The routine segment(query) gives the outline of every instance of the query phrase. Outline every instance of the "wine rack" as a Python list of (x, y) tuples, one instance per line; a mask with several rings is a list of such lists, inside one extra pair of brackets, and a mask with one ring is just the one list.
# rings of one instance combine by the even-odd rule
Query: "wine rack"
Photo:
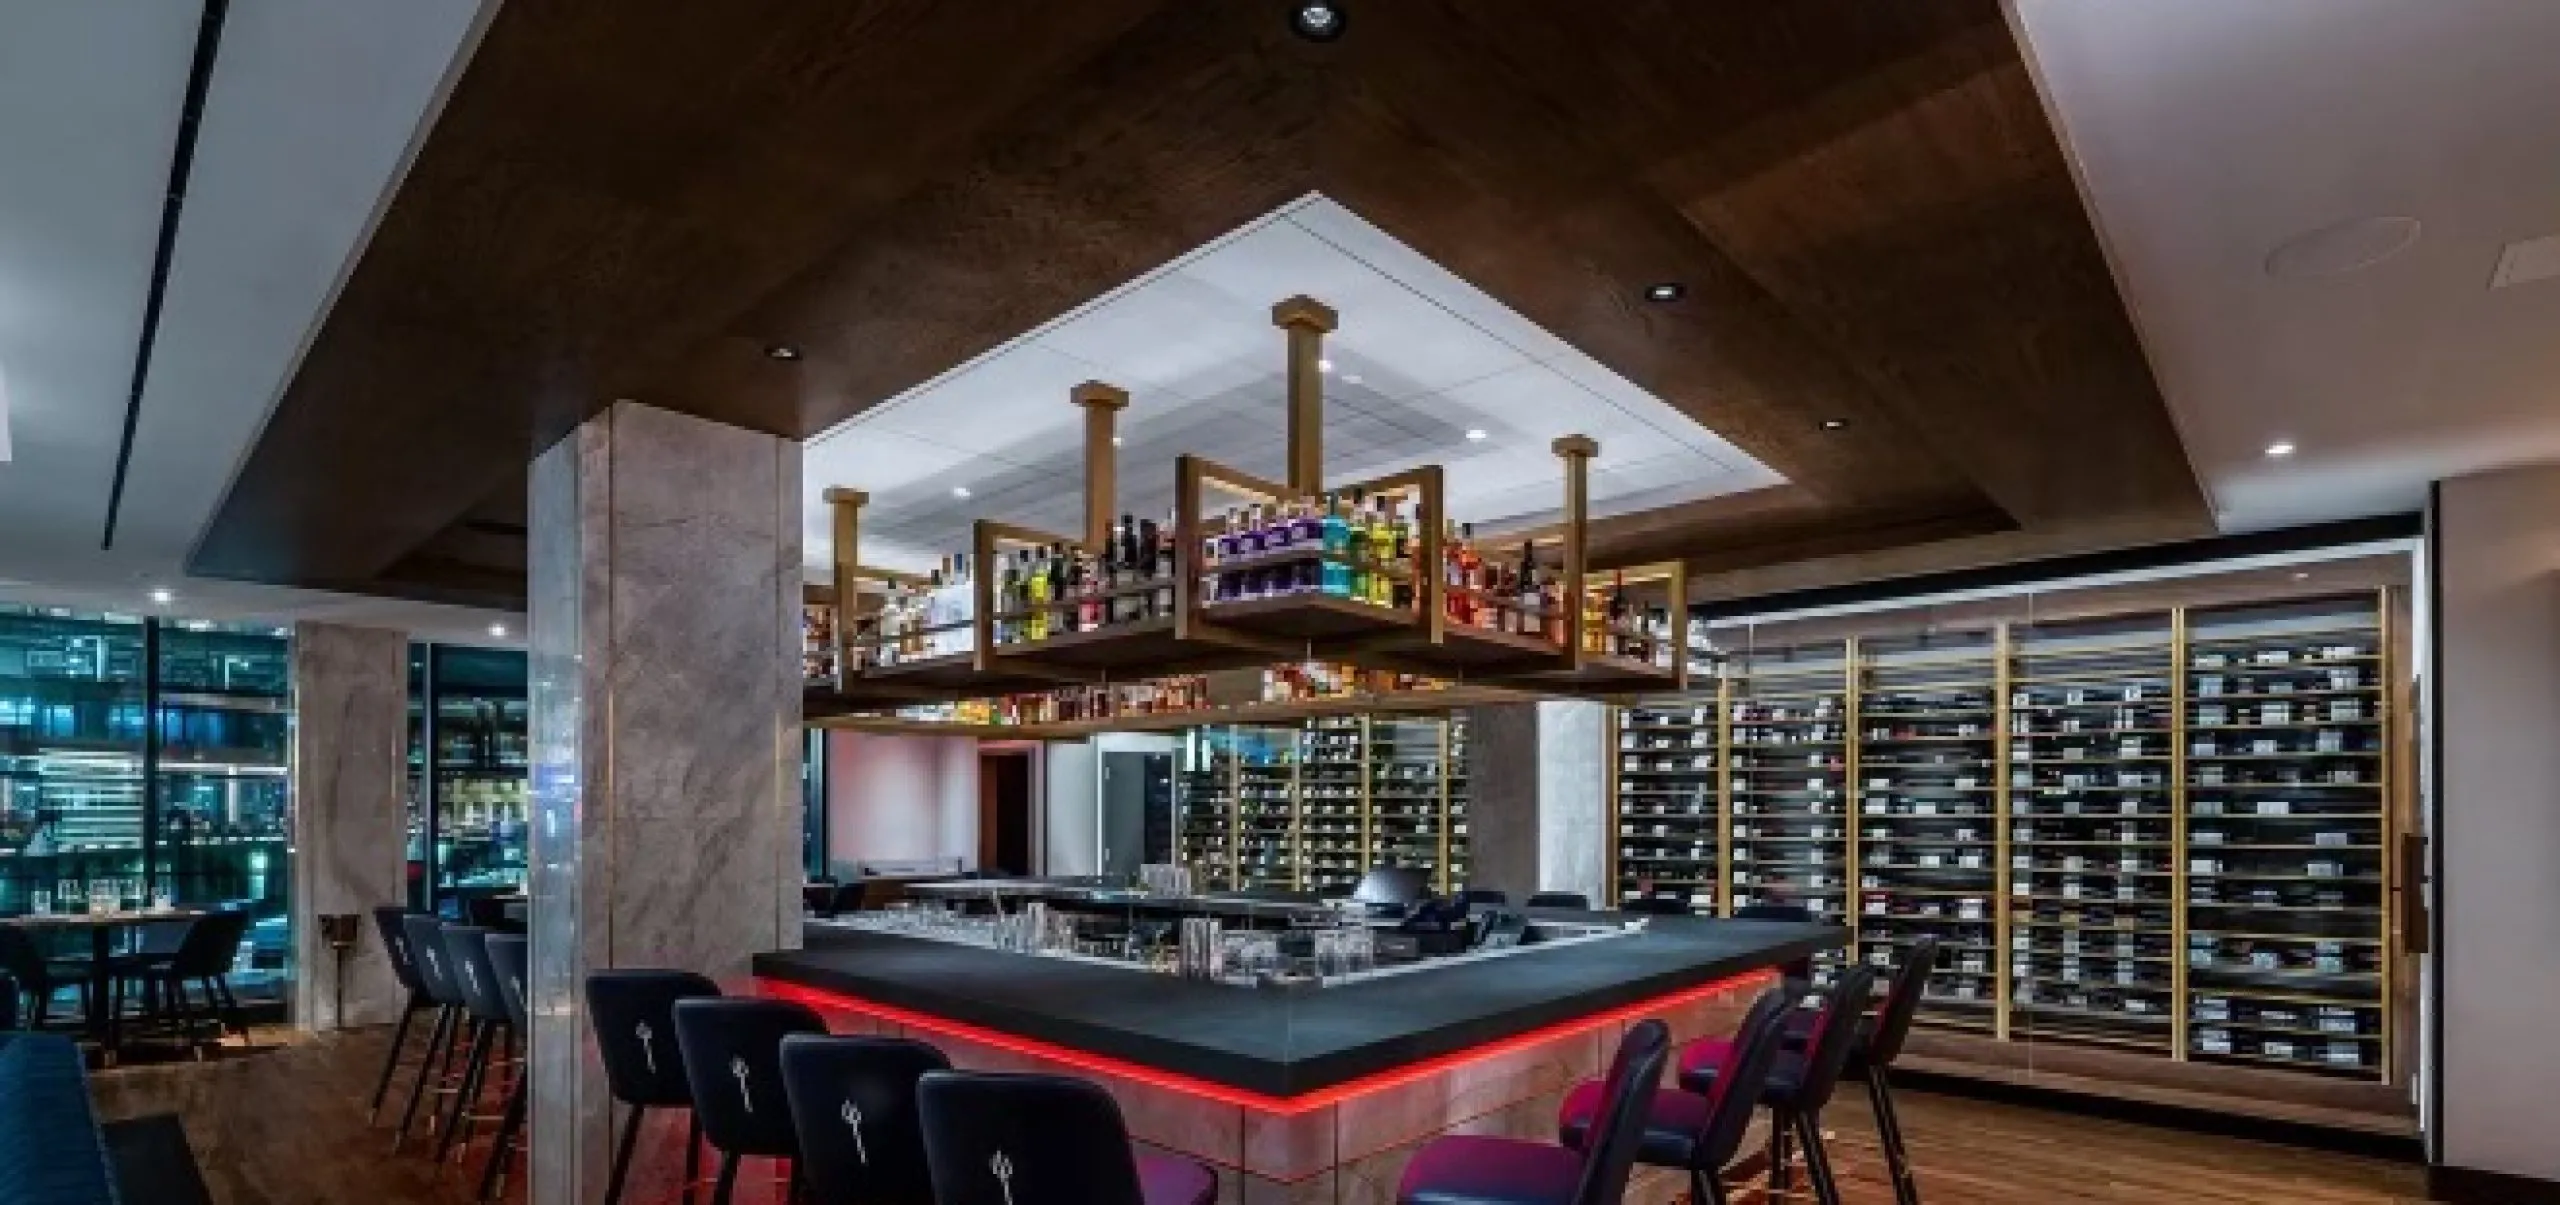
[(1639, 898), (1657, 887), (1688, 891), (1693, 910), (1713, 913), (1719, 901), (1722, 751), (1719, 695), (1710, 693), (1622, 709), (1616, 714), (1611, 782), (1616, 808), (1613, 883), (1619, 899)]
[(1998, 1032), (2001, 866), (1997, 828), (2001, 753), (1998, 736), (1999, 654), (1996, 631), (1986, 630), (1858, 641), (1855, 745), (1858, 769), (1858, 950), (1880, 969), (1899, 965), (1909, 947), (1926, 936), (1938, 939), (1941, 961), (1924, 994), (1919, 1023), (1982, 1032)]
[(2185, 959), (2188, 1055), (2201, 1059), (2378, 1076), (2386, 1066), (2391, 971), (2385, 945), (2389, 765), (2382, 615), (2377, 608), (2326, 603), (2221, 607), (2188, 612), (2185, 646)]
[(2392, 1082), (2401, 969), (2390, 916), (2401, 888), (2393, 845), (2404, 828), (2390, 592), (2012, 622), (1728, 652), (1714, 690), (1648, 700), (1616, 711), (1610, 753), (1611, 886), (1620, 901), (1663, 888), (1695, 888), (1697, 910), (1724, 915), (1761, 905), (1800, 905), (1851, 927), (1855, 956), (1889, 967), (1923, 935), (1940, 943), (1919, 1023), (2014, 1042), (2059, 1043), (2356, 1080)]
[(1179, 856), (1196, 870), (1202, 885), (1219, 889), (1304, 891), (1324, 896), (1346, 895), (1369, 869), (1384, 863), (1430, 870), (1435, 890), (1450, 891), (1463, 884), (1467, 858), (1463, 719), (1452, 717), (1343, 715), (1313, 718), (1294, 726), (1211, 726), (1186, 730), (1177, 796)]
[[(1854, 780), (1850, 648), (1846, 640), (1809, 645), (1733, 653), (1727, 663), (1724, 748), (1727, 833), (1721, 912), (1730, 916), (1758, 906), (1800, 906), (1822, 921), (1850, 925), (1850, 865), (1857, 859), (1847, 785)], [(1826, 984), (1841, 953), (1829, 950), (1815, 958), (1815, 984)]]
[(2174, 623), (2169, 612), (2061, 623), (2012, 625), (2008, 674), (2008, 1032), (2014, 1039), (2067, 1041), (2166, 1052), (2175, 1047), (2176, 840), (2173, 797)]

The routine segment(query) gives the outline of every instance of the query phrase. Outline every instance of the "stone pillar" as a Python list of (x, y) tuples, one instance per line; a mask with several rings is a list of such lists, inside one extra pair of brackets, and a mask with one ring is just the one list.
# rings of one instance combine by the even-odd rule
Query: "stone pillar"
[(1566, 699), (1469, 709), (1469, 819), (1473, 886), (1506, 891), (1516, 903), (1537, 891), (1567, 891), (1587, 894), (1597, 906), (1607, 899), (1606, 866), (1606, 706), (1598, 703)]
[[(597, 415), (534, 461), (530, 485), (530, 616), (533, 788), (531, 867), (534, 1005), (531, 1196), (538, 1205), (587, 1205), (602, 1198), (609, 1103), (584, 1009), (582, 984), (589, 971), (617, 967), (681, 967), (741, 988), (751, 954), (799, 944), (800, 448), (794, 442), (626, 401)], [(672, 1135), (645, 1136), (627, 1199), (653, 1200), (681, 1162), (681, 1122)]]
[[(404, 1000), (369, 914), (374, 906), (404, 904), (407, 701), (407, 637), (398, 631), (302, 622), (293, 631), (291, 686), (296, 712), (292, 730), (291, 793), (294, 802), (291, 913), (296, 972), (292, 1013), (296, 1027), (308, 1031), (396, 1022)], [(324, 938), (319, 916), (352, 913), (363, 917), (343, 970), (343, 1000), (336, 954)]]

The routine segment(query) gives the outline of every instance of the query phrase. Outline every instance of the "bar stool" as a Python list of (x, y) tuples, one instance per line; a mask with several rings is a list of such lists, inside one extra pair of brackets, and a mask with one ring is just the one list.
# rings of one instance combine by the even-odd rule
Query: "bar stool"
[(370, 1102), (367, 1125), (376, 1124), (384, 1100), (405, 1050), (405, 1044), (414, 1018), (421, 1010), (435, 1006), (424, 987), (411, 953), (403, 921), (406, 914), (405, 908), (394, 905), (373, 908), (372, 915), (396, 980), (405, 993), (402, 1008)]
[(1522, 1140), (1474, 1135), (1445, 1136), (1431, 1140), (1408, 1164), (1398, 1187), (1398, 1205), (1614, 1205), (1622, 1199), (1644, 1135), (1650, 1097), (1656, 1092), (1669, 1051), (1669, 1030), (1662, 1021), (1649, 1019), (1630, 1027), (1621, 1039), (1599, 1097), (1593, 1140), (1581, 1151)]
[[(629, 1110), (613, 1154), (604, 1205), (618, 1205), (645, 1115), (652, 1109), (682, 1108), (692, 1112), (692, 1098), (683, 1058), (675, 1037), (674, 1008), (681, 1001), (720, 997), (720, 988), (706, 977), (691, 972), (655, 969), (623, 969), (592, 972), (584, 982), (586, 1001), (610, 1095)], [(683, 1200), (690, 1205), (699, 1168), (700, 1120), (696, 1113), (688, 1118)]]
[(1544, 908), (1590, 911), (1590, 901), (1586, 894), (1575, 892), (1537, 892), (1528, 897), (1525, 906), (1532, 909)]
[(741, 1160), (757, 1156), (792, 1160), (793, 1198), (799, 1197), (798, 1140), (781, 1072), (780, 1045), (792, 1034), (826, 1034), (823, 1020), (811, 1008), (792, 1001), (762, 998), (724, 998), (680, 1001), (674, 1007), (675, 1037), (681, 1051), (692, 1102), (703, 1136), (722, 1157), (711, 1205), (729, 1205)]
[(917, 1085), (917, 1104), (936, 1205), (1212, 1205), (1218, 1192), (1215, 1172), (1197, 1161), (1134, 1150), (1117, 1104), (1103, 1089), (1087, 1081), (1061, 1076), (939, 1071), (926, 1074)]
[[(1780, 1056), (1760, 1094), (1760, 1102), (1771, 1109), (1769, 1185), (1773, 1193), (1786, 1189), (1790, 1178), (1789, 1149), (1791, 1136), (1801, 1141), (1808, 1170), (1820, 1205), (1839, 1205), (1840, 1197), (1821, 1137), (1820, 1117), (1855, 1042), (1857, 1022), (1872, 991), (1874, 969), (1861, 963), (1844, 967), (1829, 990), (1802, 1054)], [(1723, 1067), (1732, 1059), (1731, 1040), (1705, 1038), (1682, 1048), (1678, 1073), (1683, 1088), (1700, 1095), (1713, 1095)]]
[(486, 943), (491, 931), (478, 926), (446, 924), (443, 931), (444, 946), (461, 987), (470, 1045), (461, 1079), (438, 1139), (436, 1155), (439, 1164), (453, 1151), (457, 1139), (468, 1149), (467, 1131), (481, 1116), (476, 1113), (493, 1057), (511, 1045), (516, 1032), (499, 974), (490, 960)]
[(798, 1141), (803, 1179), (815, 1205), (935, 1205), (916, 1106), (916, 1085), (926, 1073), (951, 1069), (947, 1057), (936, 1047), (909, 1039), (793, 1034), (780, 1042), (780, 1066)]
[[(531, 1037), (526, 979), (529, 965), (529, 941), (524, 935), (499, 933), (486, 937), (487, 957), (501, 984), (501, 995), (514, 1030), (529, 1046)], [(528, 1098), (530, 1066), (519, 1062), (483, 1172), (477, 1200), (494, 1200), (521, 1131)]]
[[(1692, 1205), (1722, 1205), (1726, 1199), (1720, 1172), (1736, 1156), (1783, 1043), (1789, 1013), (1795, 1010), (1801, 994), (1790, 984), (1762, 992), (1733, 1034), (1712, 1095), (1704, 1096), (1677, 1089), (1656, 1089), (1651, 1102), (1635, 1160), (1645, 1165), (1684, 1169), (1690, 1174)], [(1604, 1080), (1584, 1080), (1569, 1093), (1559, 1112), (1559, 1138), (1565, 1146), (1581, 1151), (1587, 1144), (1590, 1125), (1604, 1098)]]
[[(1916, 1205), (1919, 1198), (1889, 1087), (1887, 1068), (1897, 1059), (1937, 962), (1938, 938), (1926, 935), (1914, 941), (1903, 963), (1896, 969), (1881, 1009), (1872, 1017), (1860, 1019), (1845, 1074), (1865, 1081), (1899, 1205)], [(1814, 1023), (1812, 1018), (1799, 1016), (1786, 1039), (1791, 1048), (1803, 1049)]]
[(400, 920), (421, 986), (437, 1006), (437, 1018), (426, 1054), (412, 1083), (392, 1148), (395, 1153), (405, 1144), (420, 1102), (433, 1085), (441, 1085), (464, 1021), (464, 1002), (442, 938), (443, 921), (434, 915), (406, 914)]

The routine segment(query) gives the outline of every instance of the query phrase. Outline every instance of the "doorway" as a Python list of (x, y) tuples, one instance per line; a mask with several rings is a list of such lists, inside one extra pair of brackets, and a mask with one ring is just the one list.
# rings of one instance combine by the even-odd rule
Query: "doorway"
[(1030, 875), (1032, 846), (1032, 758), (1028, 750), (981, 751), (979, 755), (979, 814), (977, 864), (982, 871), (1017, 876)]

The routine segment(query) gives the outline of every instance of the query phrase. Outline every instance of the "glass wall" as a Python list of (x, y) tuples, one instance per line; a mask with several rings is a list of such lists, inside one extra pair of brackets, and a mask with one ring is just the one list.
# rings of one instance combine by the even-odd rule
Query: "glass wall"
[(411, 719), (408, 871), (412, 905), (460, 918), (472, 899), (523, 891), (527, 852), (529, 700), (526, 656), (522, 651), (447, 645), (411, 646)]
[(288, 975), (290, 644), (286, 629), (102, 615), (0, 604), (0, 915), (81, 906), (93, 884), (107, 884), (136, 906), (163, 892), (181, 904), (244, 907), (254, 920), (233, 984), (245, 996), (278, 996)]

